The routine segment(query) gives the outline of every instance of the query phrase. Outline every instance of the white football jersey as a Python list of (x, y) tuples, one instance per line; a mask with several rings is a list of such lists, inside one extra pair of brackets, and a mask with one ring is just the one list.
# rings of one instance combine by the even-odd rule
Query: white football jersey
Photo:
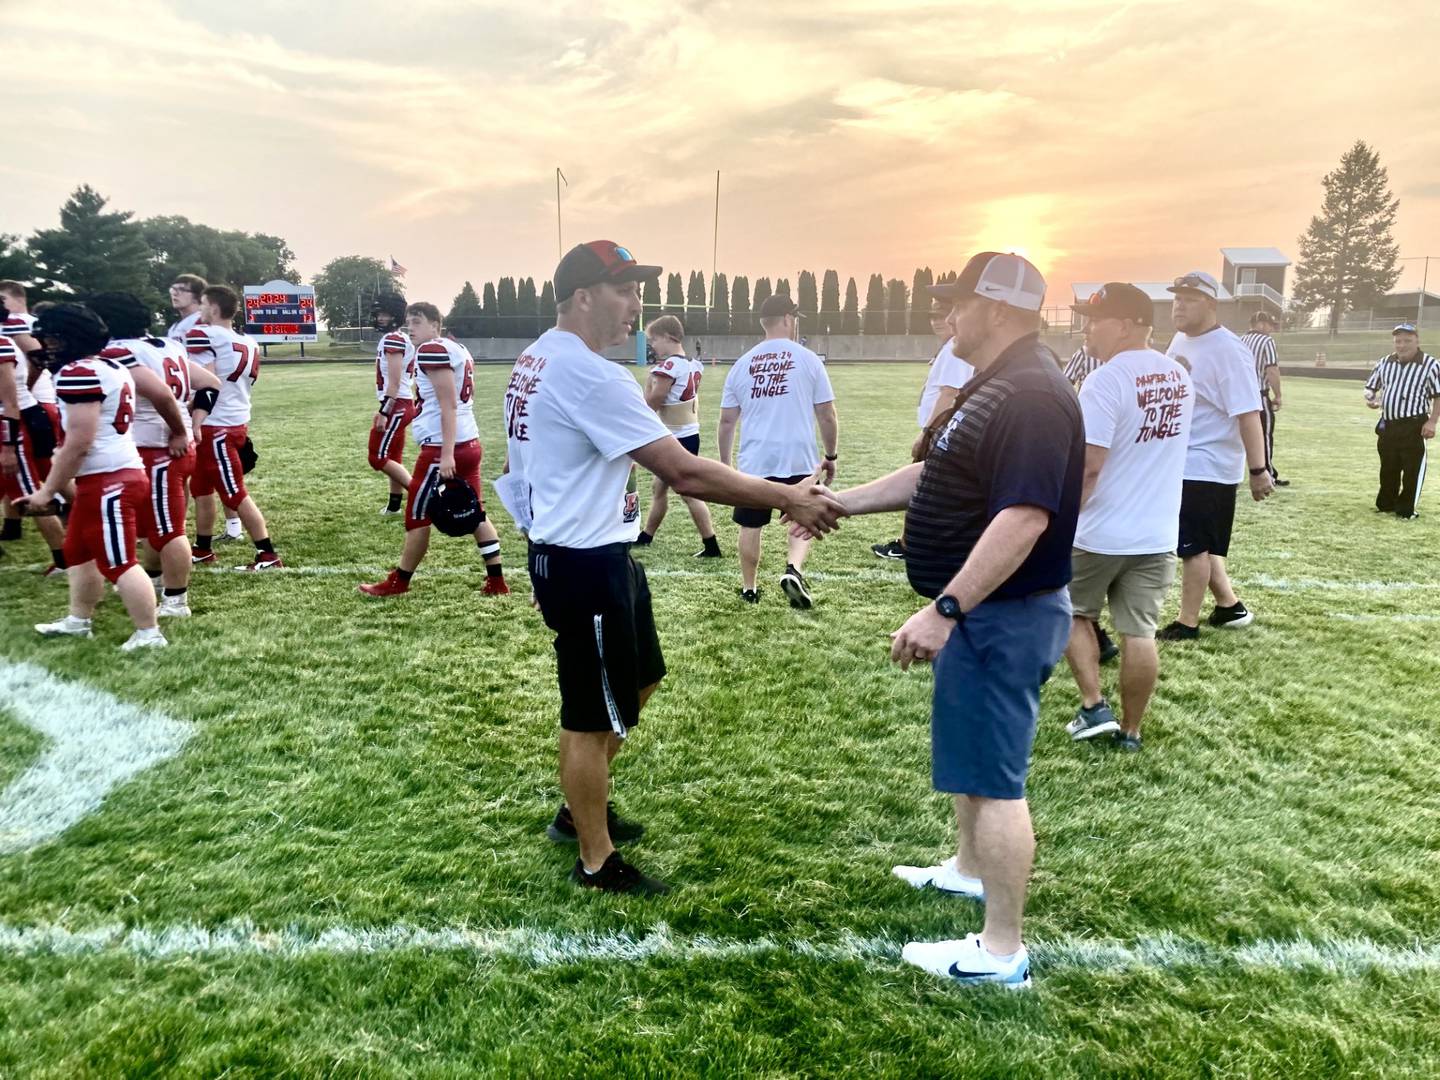
[[(25, 354), (17, 349), (17, 376), (19, 405), (22, 410), (37, 404), (55, 404), (57, 400), (53, 380), (49, 371), (42, 369), (33, 387), (27, 386), (29, 366)], [(35, 319), (33, 315), (7, 313), (0, 325), (0, 334), (11, 336), (18, 334), (33, 334)]]
[[(697, 399), (704, 372), (704, 364), (697, 359), (680, 353), (660, 360), (651, 369), (651, 373), (665, 376), (672, 381), (662, 406), (671, 406), (686, 403)], [(676, 427), (665, 421), (672, 432), (678, 439), (699, 433), (700, 427), (698, 422), (680, 424)]]
[[(27, 366), (27, 359), (11, 337), (0, 334), (0, 365), (13, 365), (17, 387), (18, 407), (23, 410), (34, 404), (35, 400), (25, 386)], [(8, 415), (1, 401), (0, 403), (0, 415)]]
[(81, 403), (100, 402), (101, 410), (95, 438), (77, 472), (77, 476), (143, 467), (131, 430), (136, 396), (132, 376), (119, 362), (99, 356), (93, 356), (69, 364), (61, 369), (56, 380), (63, 426), (69, 427), (69, 410)]
[(451, 371), (454, 379), (456, 402), (455, 444), (478, 439), (478, 429), (473, 411), (473, 359), (467, 349), (457, 342), (444, 338), (437, 338), (419, 345), (415, 355), (414, 400), (416, 409), (411, 426), (417, 440), (421, 444), (440, 444), (442, 440), (440, 409), (436, 400), (436, 391), (427, 373), (447, 368)]
[(376, 357), (376, 388), (377, 400), (383, 403), (385, 397), (390, 355), (397, 352), (404, 353), (404, 365), (400, 382), (391, 395), (401, 400), (409, 401), (412, 397), (411, 382), (414, 372), (415, 345), (404, 331), (392, 331), (384, 334), (377, 344)]
[[(188, 357), (184, 346), (174, 340), (147, 337), (134, 339), (113, 339), (101, 355), (128, 368), (143, 366), (149, 368), (164, 382), (179, 405), (187, 437), (194, 438), (188, 406), (191, 394)], [(144, 448), (162, 448), (167, 446), (170, 435), (169, 428), (149, 399), (136, 393), (133, 433), (137, 446)]]
[(198, 309), (188, 315), (182, 317), (168, 328), (166, 336), (183, 344), (189, 331), (198, 325), (201, 313)]
[(224, 326), (203, 325), (192, 328), (186, 335), (185, 344), (189, 357), (212, 368), (221, 381), (217, 403), (205, 422), (205, 426), (220, 427), (244, 426), (250, 422), (252, 386), (259, 374), (261, 355), (260, 346), (252, 337)]

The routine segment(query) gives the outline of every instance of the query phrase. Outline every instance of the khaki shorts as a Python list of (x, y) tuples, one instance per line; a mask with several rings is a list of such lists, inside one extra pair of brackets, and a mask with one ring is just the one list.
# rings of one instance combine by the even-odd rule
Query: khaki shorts
[(1141, 638), (1154, 638), (1161, 611), (1176, 574), (1176, 556), (1172, 553), (1133, 555), (1100, 554), (1072, 549), (1072, 579), (1069, 588), (1074, 615), (1097, 620), (1107, 600), (1116, 630), (1122, 635)]

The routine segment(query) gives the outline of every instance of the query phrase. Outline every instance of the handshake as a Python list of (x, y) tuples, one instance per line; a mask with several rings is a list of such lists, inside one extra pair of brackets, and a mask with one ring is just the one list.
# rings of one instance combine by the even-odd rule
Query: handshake
[(818, 470), (816, 475), (801, 483), (787, 489), (789, 496), (782, 510), (782, 523), (788, 526), (790, 534), (797, 539), (813, 540), (839, 528), (839, 519), (850, 514), (841, 497), (819, 479)]

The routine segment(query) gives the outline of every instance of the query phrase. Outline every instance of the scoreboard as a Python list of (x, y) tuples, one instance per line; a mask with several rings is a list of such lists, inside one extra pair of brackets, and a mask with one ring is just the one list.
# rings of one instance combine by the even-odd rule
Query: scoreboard
[(277, 280), (261, 285), (244, 287), (244, 331), (262, 343), (295, 342), (317, 342), (318, 331), (313, 287)]

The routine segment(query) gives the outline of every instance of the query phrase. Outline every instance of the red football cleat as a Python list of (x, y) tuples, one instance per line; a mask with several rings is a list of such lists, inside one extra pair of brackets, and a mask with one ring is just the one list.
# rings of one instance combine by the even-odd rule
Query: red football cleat
[(217, 561), (213, 551), (207, 550), (205, 551), (192, 554), (192, 565), (214, 564)]
[(357, 589), (364, 595), (380, 598), (402, 595), (409, 591), (409, 582), (401, 580), (393, 570), (384, 580), (371, 584), (360, 584)]
[(244, 567), (246, 572), (256, 572), (283, 568), (284, 565), (276, 553), (265, 553), (257, 558), (256, 561)]
[(59, 567), (52, 562), (42, 573), (42, 577), (48, 579), (57, 578), (63, 580), (68, 580), (67, 571)]
[(487, 577), (484, 585), (482, 589), (482, 595), (496, 596), (509, 595), (511, 591), (503, 577)]

